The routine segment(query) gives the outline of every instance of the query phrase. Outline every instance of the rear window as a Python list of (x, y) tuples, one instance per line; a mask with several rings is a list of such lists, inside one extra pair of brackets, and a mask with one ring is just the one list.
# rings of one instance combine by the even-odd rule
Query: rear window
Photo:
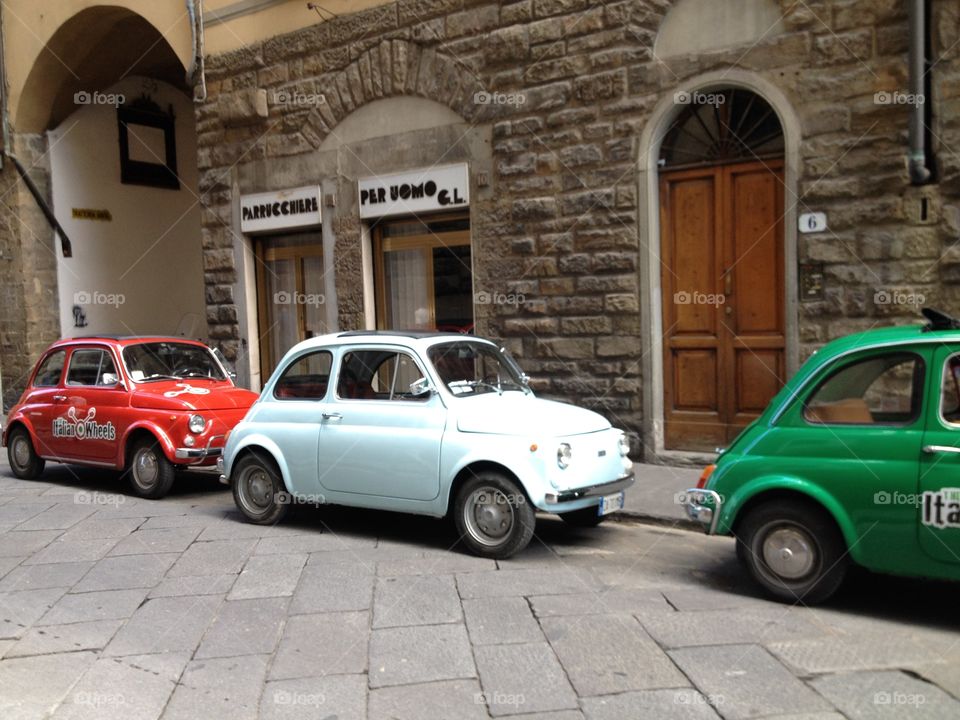
[(884, 424), (905, 425), (918, 418), (922, 398), (923, 360), (913, 353), (899, 352), (872, 356), (847, 364), (827, 377), (811, 395), (805, 406), (803, 414), (807, 422), (819, 424), (861, 425)]
[(33, 385), (36, 387), (49, 387), (58, 385), (63, 371), (65, 358), (66, 354), (64, 350), (58, 350), (48, 355), (42, 362), (36, 374)]
[(332, 364), (332, 354), (326, 351), (319, 351), (306, 354), (293, 361), (283, 372), (276, 384), (274, 390), (274, 397), (280, 400), (321, 400), (326, 396)]

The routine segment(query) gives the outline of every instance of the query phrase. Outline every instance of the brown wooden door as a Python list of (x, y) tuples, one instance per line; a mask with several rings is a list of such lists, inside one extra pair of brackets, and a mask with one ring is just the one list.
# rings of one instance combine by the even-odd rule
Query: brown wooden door
[(707, 450), (729, 443), (744, 426), (756, 418), (783, 383), (785, 379), (783, 217), (782, 160), (733, 164), (661, 173), (660, 180), (661, 216), (661, 266), (664, 350), (664, 436), (667, 449)]

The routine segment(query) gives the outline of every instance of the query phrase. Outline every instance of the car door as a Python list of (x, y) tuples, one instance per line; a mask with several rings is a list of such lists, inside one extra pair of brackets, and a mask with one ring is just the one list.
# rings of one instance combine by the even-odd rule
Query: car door
[(113, 463), (118, 453), (118, 444), (122, 436), (129, 399), (126, 389), (122, 383), (111, 350), (104, 346), (74, 347), (70, 354), (63, 390), (66, 397), (65, 412), (58, 421), (68, 436), (68, 449), (64, 456), (93, 461)]
[(67, 349), (58, 349), (50, 352), (41, 360), (29, 391), (27, 406), (24, 410), (32, 424), (37, 443), (36, 452), (45, 457), (56, 457), (63, 451), (65, 439), (55, 435), (55, 418), (64, 411), (66, 398), (62, 389), (63, 373), (66, 362)]
[(944, 346), (937, 347), (933, 356), (933, 367), (926, 426), (920, 463), (919, 489), (920, 494), (916, 519), (920, 545), (924, 552), (940, 561), (960, 564), (960, 346)]
[(923, 403), (928, 353), (923, 349), (894, 348), (867, 351), (839, 359), (826, 369), (784, 416), (783, 429), (768, 439), (771, 447), (757, 450), (780, 459), (783, 474), (817, 484), (827, 491), (850, 519), (855, 529), (857, 549), (868, 565), (878, 567), (901, 566), (916, 556), (915, 507), (910, 503), (915, 496), (918, 479), (917, 458), (920, 454), (924, 426)]
[(296, 493), (314, 493), (318, 491), (317, 470), (318, 439), (322, 428), (322, 417), (333, 361), (333, 354), (327, 350), (312, 350), (293, 358), (283, 367), (269, 397), (261, 399), (252, 421), (278, 447), (289, 470), (290, 490)]
[(318, 461), (320, 482), (327, 489), (341, 492), (427, 502), (439, 494), (439, 463), (441, 442), (446, 422), (446, 410), (438, 394), (431, 392), (416, 396), (410, 390), (410, 384), (426, 375), (412, 353), (388, 346), (344, 349), (339, 360), (336, 391), (324, 409)]

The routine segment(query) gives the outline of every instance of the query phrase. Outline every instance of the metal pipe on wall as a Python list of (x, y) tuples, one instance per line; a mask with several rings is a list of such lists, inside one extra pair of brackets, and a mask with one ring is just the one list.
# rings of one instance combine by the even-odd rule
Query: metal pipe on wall
[(928, 67), (927, 48), (928, 23), (927, 10), (927, 0), (911, 0), (909, 10), (909, 57), (908, 55), (910, 93), (913, 101), (910, 106), (908, 166), (911, 183), (915, 185), (925, 184), (932, 179), (933, 173), (928, 165), (927, 124), (929, 117), (928, 104), (930, 100), (926, 91), (929, 86), (927, 78)]

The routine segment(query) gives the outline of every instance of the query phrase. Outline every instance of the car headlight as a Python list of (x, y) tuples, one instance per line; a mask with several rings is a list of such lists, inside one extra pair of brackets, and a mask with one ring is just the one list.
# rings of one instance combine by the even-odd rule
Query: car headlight
[(562, 470), (569, 466), (572, 458), (572, 453), (571, 446), (567, 443), (561, 443), (558, 448), (557, 453), (557, 459), (558, 465)]
[(629, 439), (626, 434), (621, 434), (618, 442), (618, 446), (620, 455), (624, 457), (628, 456), (631, 448)]
[(206, 426), (206, 421), (203, 416), (196, 414), (190, 416), (188, 423), (188, 427), (190, 431), (196, 434), (199, 434), (203, 432)]

